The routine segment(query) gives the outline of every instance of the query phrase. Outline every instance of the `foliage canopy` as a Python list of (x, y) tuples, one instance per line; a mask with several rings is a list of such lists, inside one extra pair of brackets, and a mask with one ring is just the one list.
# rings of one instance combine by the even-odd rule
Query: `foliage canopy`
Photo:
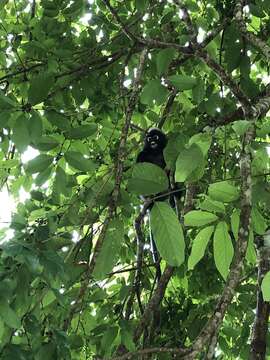
[[(209, 358), (247, 359), (252, 346), (248, 345), (256, 306), (256, 251), (253, 243), (264, 235), (269, 225), (270, 194), (269, 189), (269, 143), (270, 121), (267, 113), (270, 106), (269, 76), (270, 44), (269, 38), (270, 2), (262, 0), (250, 1), (216, 0), (192, 1), (110, 0), (68, 0), (14, 1), (2, 0), (0, 10), (0, 173), (1, 189), (6, 188), (18, 203), (10, 225), (1, 227), (0, 290), (0, 357), (4, 360), (81, 359), (140, 358), (140, 353), (158, 359), (170, 359), (174, 356), (204, 359)], [(165, 202), (157, 202), (151, 211), (153, 231), (161, 254), (163, 275), (158, 285), (155, 280), (155, 270), (148, 245), (149, 229), (143, 222), (148, 216), (137, 194), (152, 195), (168, 189), (166, 172), (150, 164), (134, 164), (145, 130), (156, 125), (166, 131), (169, 140), (164, 155), (174, 183), (186, 191), (185, 205), (178, 199), (178, 214)], [(270, 273), (264, 277), (262, 289), (265, 300), (269, 300)], [(30, 195), (26, 201), (19, 201), (22, 188)], [(30, 148), (35, 155), (25, 162), (25, 155)], [(7, 242), (8, 228), (14, 231)]]

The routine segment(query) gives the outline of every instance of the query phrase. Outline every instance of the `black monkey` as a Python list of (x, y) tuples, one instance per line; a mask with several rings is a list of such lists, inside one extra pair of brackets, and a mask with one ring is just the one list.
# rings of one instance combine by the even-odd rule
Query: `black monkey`
[(136, 163), (137, 162), (147, 162), (152, 163), (164, 169), (166, 165), (164, 158), (163, 151), (167, 144), (167, 140), (166, 136), (160, 129), (156, 128), (150, 128), (147, 132), (145, 137), (144, 146), (143, 150), (138, 154)]
[[(150, 128), (147, 132), (145, 138), (143, 150), (138, 154), (136, 162), (148, 162), (156, 165), (164, 169), (166, 165), (164, 158), (163, 151), (167, 144), (167, 140), (166, 136), (160, 129), (156, 128)], [(156, 275), (159, 281), (161, 276), (161, 272), (159, 262), (160, 258), (155, 242), (151, 233), (151, 243), (153, 254), (153, 258), (156, 265)], [(165, 200), (168, 197), (164, 197), (159, 199), (159, 201)]]

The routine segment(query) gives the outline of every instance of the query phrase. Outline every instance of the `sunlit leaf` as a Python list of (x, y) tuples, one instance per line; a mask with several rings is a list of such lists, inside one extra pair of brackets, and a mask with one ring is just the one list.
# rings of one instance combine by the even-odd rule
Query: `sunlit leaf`
[(142, 103), (150, 105), (155, 104), (159, 105), (163, 103), (166, 99), (168, 95), (168, 90), (161, 84), (160, 80), (152, 80), (147, 83), (143, 89), (141, 94), (141, 98), (140, 98)]
[(270, 271), (268, 271), (265, 275), (262, 281), (261, 288), (263, 296), (264, 301), (270, 302)]
[(81, 153), (73, 151), (67, 151), (64, 156), (68, 164), (74, 168), (80, 170), (80, 171), (89, 172), (94, 170), (95, 169), (95, 165), (92, 160), (84, 157)]
[(229, 268), (233, 257), (234, 251), (233, 244), (232, 246), (231, 238), (228, 232), (227, 224), (223, 221), (220, 221), (217, 226), (214, 235), (214, 257), (216, 266), (225, 281), (229, 272)]
[(182, 228), (180, 224), (176, 215), (170, 206), (165, 202), (155, 202), (155, 203), (151, 211), (151, 226), (153, 233), (154, 240), (161, 256), (169, 265), (174, 266), (179, 266), (183, 263), (185, 256), (185, 244), (183, 232)]
[(209, 212), (198, 210), (194, 210), (189, 212), (184, 216), (184, 224), (187, 226), (192, 226), (197, 227), (206, 225), (211, 223), (217, 220), (219, 218), (214, 214)]
[(197, 79), (191, 76), (183, 75), (171, 75), (173, 76), (169, 76), (168, 79), (178, 90), (188, 90), (193, 88), (197, 83)]
[(239, 197), (239, 190), (233, 185), (226, 181), (216, 183), (212, 184), (209, 185), (208, 192), (211, 198), (218, 201), (225, 202), (231, 202), (237, 200)]
[(188, 269), (191, 270), (194, 268), (197, 263), (201, 260), (204, 255), (206, 248), (214, 230), (214, 226), (210, 226), (203, 229), (198, 233), (193, 242), (192, 247), (191, 253), (188, 260)]
[(51, 156), (43, 154), (39, 155), (35, 158), (27, 163), (26, 162), (25, 168), (26, 172), (32, 174), (44, 171), (45, 170), (52, 164), (54, 158)]
[(156, 194), (160, 192), (168, 190), (169, 185), (167, 176), (164, 170), (156, 165), (149, 163), (139, 163), (134, 165), (132, 175), (128, 183), (128, 189), (129, 191), (139, 195), (147, 195)]
[(28, 93), (28, 100), (31, 105), (34, 105), (42, 102), (47, 96), (54, 82), (54, 78), (52, 74), (46, 73), (40, 73), (40, 74), (34, 77), (30, 80), (30, 85)]

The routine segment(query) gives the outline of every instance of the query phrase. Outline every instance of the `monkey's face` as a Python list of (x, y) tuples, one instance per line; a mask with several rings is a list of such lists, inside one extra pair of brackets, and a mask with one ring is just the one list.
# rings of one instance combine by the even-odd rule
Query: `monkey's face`
[(145, 140), (145, 147), (154, 150), (163, 150), (165, 147), (167, 142), (165, 134), (160, 130), (158, 129), (151, 129), (147, 132)]

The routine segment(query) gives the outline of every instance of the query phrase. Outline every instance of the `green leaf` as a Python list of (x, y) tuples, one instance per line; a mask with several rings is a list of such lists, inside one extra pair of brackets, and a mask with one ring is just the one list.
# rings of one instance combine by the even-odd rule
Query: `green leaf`
[(169, 205), (165, 202), (155, 202), (150, 214), (151, 229), (152, 229), (154, 240), (161, 256), (169, 265), (174, 266), (180, 266), (184, 262), (185, 256), (185, 244), (183, 232), (181, 225), (175, 213)]
[(231, 216), (231, 228), (235, 239), (238, 240), (238, 236), (240, 220), (240, 210), (235, 208)]
[(184, 151), (187, 140), (185, 136), (177, 134), (174, 134), (169, 138), (168, 143), (164, 150), (164, 155), (165, 161), (167, 165), (170, 169), (174, 169), (175, 168), (175, 164), (178, 156), (182, 151)]
[(245, 120), (238, 120), (233, 123), (232, 127), (236, 134), (240, 136), (244, 135), (245, 133), (251, 125), (251, 123), (249, 121)]
[(65, 171), (59, 165), (58, 167), (57, 165), (55, 178), (53, 190), (57, 192), (55, 193), (62, 194), (60, 193), (65, 194), (67, 193), (67, 186), (66, 181), (67, 183), (66, 175)]
[(242, 54), (241, 53), (242, 48), (242, 44), (238, 43), (234, 43), (228, 45), (225, 50), (225, 62), (227, 63), (228, 71), (231, 72), (239, 66), (241, 59)]
[(141, 12), (145, 11), (148, 5), (149, 1), (147, 0), (135, 0), (135, 9)]
[(173, 75), (169, 77), (168, 78), (168, 79), (172, 84), (174, 86), (179, 90), (188, 90), (193, 88), (197, 83), (197, 79), (193, 78), (195, 77), (184, 75)]
[(267, 227), (267, 224), (264, 218), (260, 212), (257, 207), (253, 207), (252, 210), (251, 219), (252, 217), (252, 225), (255, 232), (256, 233), (260, 235), (264, 235), (266, 231)]
[(71, 139), (81, 139), (86, 138), (96, 133), (98, 128), (97, 124), (93, 123), (92, 124), (84, 125), (78, 126), (80, 127), (70, 129), (67, 133), (65, 133), (66, 138)]
[(201, 260), (204, 255), (206, 248), (214, 230), (214, 226), (210, 226), (203, 229), (198, 233), (193, 242), (192, 246), (191, 255), (189, 256), (188, 263), (188, 269), (191, 270), (194, 268), (197, 263)]
[(130, 332), (123, 329), (122, 328), (120, 332), (121, 334), (121, 343), (130, 351), (135, 351), (136, 347), (131, 334)]
[(5, 110), (9, 110), (13, 108), (19, 108), (19, 104), (16, 101), (12, 100), (10, 96), (6, 96), (3, 92), (3, 91), (0, 90), (0, 107), (1, 111)]
[(56, 347), (54, 343), (52, 342), (48, 343), (44, 343), (41, 347), (40, 346), (37, 353), (35, 356), (35, 360), (38, 360), (51, 359), (55, 358), (56, 354)]
[(208, 192), (211, 198), (218, 201), (225, 202), (231, 202), (237, 200), (239, 197), (239, 190), (233, 185), (226, 181), (216, 183), (212, 184), (211, 183), (208, 189)]
[(179, 155), (176, 162), (175, 181), (178, 182), (183, 182), (190, 178), (188, 177), (203, 163), (204, 157), (203, 159), (203, 154), (199, 147), (195, 144), (192, 144), (189, 149), (184, 149)]
[(184, 224), (187, 226), (192, 226), (197, 227), (206, 225), (213, 222), (217, 220), (218, 218), (216, 215), (209, 212), (198, 210), (194, 210), (189, 212), (184, 216)]
[(168, 48), (160, 51), (157, 56), (157, 71), (159, 75), (160, 75), (167, 72), (168, 68), (174, 57), (176, 53), (175, 49), (173, 48)]
[(270, 133), (270, 120), (268, 119), (266, 119), (266, 122), (262, 124), (262, 126), (261, 127), (256, 129), (256, 132), (257, 136), (262, 137), (264, 137)]
[(70, 128), (70, 122), (68, 117), (63, 114), (57, 112), (52, 110), (45, 112), (45, 115), (49, 122), (54, 126), (63, 131), (69, 130)]
[(73, 151), (67, 151), (64, 156), (68, 164), (74, 168), (84, 172), (91, 172), (95, 170), (95, 165), (92, 160), (84, 157), (81, 153)]
[(225, 207), (223, 203), (210, 199), (212, 198), (206, 197), (204, 201), (200, 204), (200, 208), (203, 210), (209, 211), (210, 212), (225, 213)]
[(105, 352), (106, 355), (110, 355), (111, 353), (112, 348), (114, 344), (114, 342), (118, 334), (118, 330), (119, 330), (117, 326), (110, 326), (109, 329), (106, 330), (102, 337), (101, 343), (101, 347)]
[(160, 192), (168, 190), (169, 186), (167, 174), (166, 175), (165, 171), (156, 165), (149, 163), (139, 163), (134, 165), (131, 179), (129, 179), (128, 186), (129, 191), (139, 195), (147, 195), (156, 194)]
[(25, 171), (28, 173), (32, 174), (44, 171), (45, 170), (51, 165), (55, 157), (43, 154), (42, 154), (40, 155), (39, 155), (35, 158), (27, 163), (26, 163), (25, 167)]
[(81, 349), (84, 345), (84, 341), (83, 337), (77, 334), (71, 334), (69, 337), (69, 341), (71, 349)]
[(119, 254), (121, 246), (124, 241), (124, 227), (123, 223), (119, 220), (113, 220), (109, 225), (105, 237), (100, 253), (98, 255), (95, 267), (93, 273), (94, 279), (100, 280), (106, 278), (116, 264), (119, 259)]
[(30, 135), (31, 140), (32, 142), (36, 142), (40, 139), (42, 135), (43, 127), (42, 120), (38, 112), (34, 111), (33, 111), (31, 115), (31, 116), (30, 120), (28, 124), (28, 128)]
[(22, 114), (22, 115), (18, 117), (13, 128), (13, 131), (12, 140), (20, 152), (22, 152), (26, 149), (30, 142), (30, 137), (28, 129), (28, 120), (24, 114)]
[(52, 74), (46, 73), (41, 73), (31, 79), (28, 94), (28, 100), (31, 105), (35, 105), (40, 103), (46, 98), (49, 93), (50, 90), (54, 83), (54, 78)]
[(205, 85), (203, 80), (199, 79), (197, 84), (192, 89), (192, 95), (193, 99), (196, 104), (200, 104), (204, 99), (205, 95)]
[(54, 302), (56, 298), (56, 296), (52, 290), (48, 290), (45, 294), (43, 298), (42, 299), (42, 307), (44, 308), (48, 306)]
[(160, 105), (165, 102), (168, 96), (168, 92), (167, 88), (162, 85), (160, 81), (161, 80), (150, 80), (144, 87), (141, 94), (140, 99), (143, 104), (152, 105), (157, 104), (155, 105)]
[(45, 169), (46, 170), (40, 172), (35, 179), (35, 184), (38, 186), (40, 186), (44, 184), (49, 178), (51, 174), (53, 168), (49, 166), (49, 167)]
[(40, 138), (32, 145), (32, 146), (37, 149), (41, 151), (47, 151), (51, 150), (55, 148), (59, 145), (59, 142), (54, 138), (50, 136), (44, 136)]
[(262, 281), (261, 288), (263, 296), (264, 301), (269, 302), (270, 300), (270, 271), (268, 271), (264, 277)]
[(225, 281), (229, 272), (229, 268), (233, 257), (234, 251), (230, 236), (228, 232), (227, 224), (223, 221), (218, 223), (214, 235), (214, 258), (216, 266)]
[(202, 152), (204, 157), (206, 157), (207, 154), (212, 142), (212, 137), (210, 134), (204, 133), (202, 134), (196, 134), (191, 137), (189, 141), (189, 145), (191, 145), (195, 144), (200, 148)]
[(254, 236), (253, 231), (250, 230), (249, 235), (248, 245), (246, 253), (246, 257), (247, 261), (254, 265), (256, 265), (257, 259), (256, 251), (254, 243)]
[(17, 329), (20, 328), (21, 324), (21, 322), (19, 318), (15, 312), (9, 305), (7, 301), (5, 299), (1, 298), (0, 301), (0, 315), (3, 321), (11, 328)]

